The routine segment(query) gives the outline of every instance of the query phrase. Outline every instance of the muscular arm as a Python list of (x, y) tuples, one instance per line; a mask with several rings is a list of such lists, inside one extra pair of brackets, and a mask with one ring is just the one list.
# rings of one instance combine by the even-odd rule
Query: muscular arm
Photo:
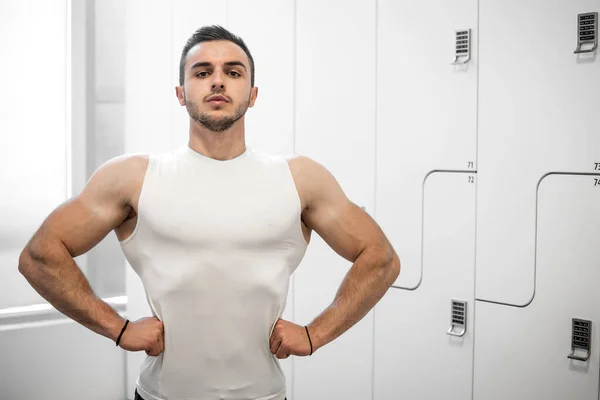
[(82, 192), (59, 206), (45, 219), (22, 252), (19, 259), (19, 270), (35, 290), (59, 311), (95, 332), (116, 341), (125, 321), (118, 313), (94, 294), (87, 280), (73, 259), (87, 252), (97, 244), (111, 231), (122, 223), (130, 213), (129, 194), (137, 176), (145, 170), (146, 160), (140, 156), (115, 158), (101, 166), (93, 175)]
[(315, 350), (334, 340), (358, 322), (376, 305), (396, 279), (400, 272), (400, 262), (398, 256), (380, 228), (368, 214), (348, 199), (332, 174), (321, 165), (305, 156), (292, 161), (299, 177), (299, 182), (306, 204), (303, 214), (303, 219), (307, 226), (316, 231), (335, 252), (353, 264), (339, 288), (332, 304), (310, 323), (308, 327)]

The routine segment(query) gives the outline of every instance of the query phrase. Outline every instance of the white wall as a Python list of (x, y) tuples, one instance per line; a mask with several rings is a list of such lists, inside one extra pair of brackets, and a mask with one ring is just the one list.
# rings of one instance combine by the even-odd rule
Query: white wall
[[(376, 217), (400, 255), (402, 270), (393, 288), (376, 307), (374, 327), (374, 399), (470, 399), (472, 391), (472, 363), (474, 336), (475, 222), (477, 164), (477, 78), (479, 63), (477, 40), (478, 1), (473, 0), (411, 2), (380, 0), (378, 4), (378, 79), (377, 174)], [(466, 302), (466, 331), (463, 336), (449, 336), (452, 300)], [(456, 38), (455, 31), (470, 30), (472, 41), (469, 61), (465, 64), (454, 65)], [(456, 326), (451, 333), (458, 333), (463, 330)]]
[[(185, 38), (203, 23), (220, 23), (245, 37), (257, 60), (258, 107), (249, 111), (248, 143), (266, 151), (306, 154), (331, 169), (350, 198), (372, 214), (387, 234), (401, 257), (403, 272), (381, 303), (351, 330), (310, 358), (285, 360), (289, 399), (428, 399), (513, 398), (561, 398), (568, 390), (585, 396), (598, 381), (598, 356), (580, 366), (559, 351), (569, 350), (570, 314), (592, 316), (591, 309), (572, 307), (562, 315), (560, 334), (551, 339), (563, 364), (545, 365), (541, 357), (536, 370), (523, 369), (524, 378), (514, 375), (521, 357), (504, 357), (533, 326), (514, 329), (520, 309), (492, 309), (488, 297), (519, 297), (529, 278), (520, 281), (513, 291), (504, 284), (520, 274), (527, 276), (531, 264), (513, 263), (503, 267), (503, 259), (518, 260), (535, 251), (535, 243), (518, 239), (535, 231), (533, 199), (538, 181), (523, 178), (543, 175), (556, 167), (589, 174), (599, 129), (593, 111), (600, 109), (597, 96), (598, 64), (594, 57), (574, 56), (576, 13), (600, 9), (598, 0), (549, 5), (533, 2), (434, 1), (426, 3), (387, 1), (289, 1), (246, 3), (230, 1), (211, 6), (206, 2), (157, 2), (150, 19), (139, 3), (130, 3), (130, 32), (132, 61), (150, 51), (171, 55), (171, 59), (139, 74), (130, 66), (128, 78), (134, 104), (152, 97), (153, 103), (144, 102), (155, 114), (170, 106), (171, 114), (153, 122), (164, 128), (151, 130), (140, 120), (145, 108), (127, 109), (130, 151), (170, 149), (183, 143), (187, 137), (187, 116), (172, 96), (179, 53)], [(294, 277), (287, 316), (300, 325), (309, 322), (330, 303), (349, 266), (316, 235)], [(540, 15), (539, 23), (550, 19), (554, 41), (536, 47), (534, 31), (524, 15)], [(453, 66), (457, 30), (471, 30), (470, 61)], [(462, 330), (451, 327), (451, 300), (466, 301), (467, 328), (463, 336), (448, 335)], [(138, 278), (129, 273), (130, 303), (140, 316), (149, 315)], [(517, 163), (507, 155), (523, 154), (529, 144), (529, 154), (543, 149), (544, 158), (561, 160), (553, 168), (549, 162), (526, 169), (526, 155)], [(515, 330), (501, 352), (494, 347), (496, 318), (511, 322), (504, 325)], [(562, 392), (531, 388), (531, 383), (547, 380), (570, 383)], [(274, 93), (284, 101), (261, 109), (261, 96)], [(154, 26), (152, 45), (140, 46), (141, 33)], [(277, 123), (259, 119), (272, 108), (277, 109)], [(549, 311), (549, 304), (527, 317), (533, 322)], [(521, 52), (522, 64), (508, 57), (512, 48)], [(261, 72), (275, 63), (284, 66), (278, 71)], [(509, 227), (497, 231), (491, 217)], [(570, 225), (572, 235), (578, 235), (580, 223)], [(519, 46), (512, 39), (522, 36), (529, 39)], [(547, 110), (565, 109), (562, 114), (547, 115)], [(570, 121), (577, 119), (576, 132), (569, 131)], [(530, 210), (526, 216), (521, 213), (518, 201)], [(161, 77), (148, 87), (149, 75)], [(543, 351), (534, 337), (529, 345)], [(570, 200), (563, 198), (547, 200), (559, 204)], [(282, 145), (256, 138), (257, 133)], [(482, 328), (482, 338), (475, 340), (477, 327)], [(480, 24), (487, 30), (480, 43)], [(588, 210), (593, 221), (600, 222), (595, 212)], [(505, 372), (501, 379), (493, 374), (499, 369)], [(564, 83), (557, 86), (559, 70)], [(546, 53), (530, 53), (534, 47)], [(557, 147), (544, 147), (551, 140)], [(481, 60), (482, 45), (487, 58)]]
[[(295, 152), (312, 158), (330, 170), (351, 200), (373, 215), (374, 207), (375, 167), (376, 77), (376, 3), (369, 0), (344, 1), (340, 0), (300, 1), (296, 3), (296, 125)], [(358, 323), (335, 341), (322, 348), (311, 357), (294, 358), (294, 389), (288, 392), (289, 399), (302, 400), (325, 398), (362, 399), (372, 396), (373, 344), (373, 316), (371, 311)], [(315, 233), (312, 238), (303, 261), (295, 273), (295, 322), (305, 326), (330, 305), (351, 264), (337, 254)]]
[[(51, 400), (75, 400), (83, 397), (96, 400), (125, 399), (126, 378), (126, 354), (108, 339), (93, 332), (56, 312), (43, 312), (33, 312), (17, 316), (0, 315), (0, 351), (2, 355), (0, 362), (0, 398), (10, 400), (46, 399)], [(108, 303), (125, 318), (125, 306), (120, 302)]]
[[(311, 357), (283, 360), (290, 400), (348, 399), (353, 400), (432, 399), (597, 399), (600, 370), (598, 302), (594, 291), (600, 259), (594, 241), (600, 229), (599, 155), (600, 64), (595, 55), (574, 55), (577, 13), (600, 10), (600, 0), (579, 0), (567, 2), (466, 0), (415, 2), (384, 0), (270, 0), (252, 1), (130, 0), (125, 3), (115, 1), (95, 3), (95, 55), (102, 61), (87, 70), (96, 83), (95, 98), (89, 102), (86, 139), (73, 144), (87, 148), (86, 167), (91, 170), (104, 158), (124, 152), (163, 152), (183, 144), (187, 138), (187, 114), (175, 99), (180, 51), (189, 35), (202, 24), (221, 24), (243, 37), (255, 58), (259, 98), (247, 117), (247, 144), (270, 153), (300, 153), (314, 158), (330, 169), (351, 199), (365, 208), (385, 230), (402, 260), (402, 275), (376, 308), (347, 333)], [(11, 320), (0, 332), (0, 376), (0, 389), (15, 399), (36, 398), (44, 385), (52, 392), (43, 398), (75, 399), (73, 392), (100, 399), (131, 398), (143, 353), (125, 353), (73, 323), (29, 325)], [(315, 234), (306, 255), (293, 277), (284, 318), (307, 324), (330, 303), (349, 266)], [(592, 352), (589, 361), (570, 360), (571, 318), (589, 319), (593, 322)], [(128, 319), (151, 315), (138, 276), (125, 265)], [(471, 61), (453, 67), (455, 30), (472, 29)], [(464, 336), (450, 336), (450, 299), (467, 301), (467, 324)], [(110, 239), (89, 256), (94, 269), (123, 259)], [(97, 278), (106, 290), (122, 291), (116, 280)]]
[[(67, 151), (69, 140), (66, 115), (67, 109), (67, 11), (66, 0), (54, 3), (3, 1), (0, 5), (0, 46), (3, 50), (0, 66), (0, 147), (3, 153), (0, 159), (0, 272), (5, 289), (0, 292), (0, 308), (10, 307), (38, 302), (41, 298), (19, 275), (17, 269), (20, 252), (45, 215), (59, 203), (67, 199), (68, 181)], [(31, 56), (31, 47), (38, 39), (42, 31), (48, 43), (38, 49), (35, 57)], [(46, 60), (40, 72), (40, 60)], [(6, 59), (15, 61), (7, 64)]]
[[(577, 45), (578, 13), (600, 12), (600, 0), (580, 0), (549, 3), (541, 0), (495, 2), (490, 0), (481, 0), (479, 5), (480, 45), (479, 101), (476, 290), (477, 302), (475, 320), (474, 397), (489, 399), (597, 399), (599, 395), (600, 357), (599, 304), (597, 294), (599, 255), (597, 250), (600, 225), (599, 149), (600, 67), (596, 54), (574, 54)], [(590, 358), (586, 361), (570, 359), (573, 317), (592, 321)], [(519, 40), (511, 40), (500, 17), (511, 22), (510, 29), (518, 34)], [(544, 40), (539, 41), (533, 37), (545, 30)]]
[[(123, 154), (125, 147), (124, 139), (125, 129), (124, 117), (125, 113), (125, 47), (123, 42), (125, 34), (125, 2), (117, 0), (87, 0), (90, 8), (90, 22), (87, 26), (90, 37), (88, 50), (90, 54), (88, 82), (90, 86), (90, 94), (88, 101), (90, 120), (88, 124), (87, 166), (88, 176), (104, 162), (116, 156)], [(115, 234), (111, 233), (93, 249), (88, 254), (88, 278), (94, 282), (96, 291), (106, 298), (125, 294), (125, 261)]]
[[(89, 0), (47, 2), (43, 0), (17, 1), (0, 1), (0, 40), (6, 56), (0, 68), (1, 92), (0, 144), (3, 152), (0, 179), (2, 197), (0, 203), (0, 331), (0, 398), (14, 400), (42, 398), (51, 400), (85, 398), (109, 400), (126, 398), (126, 354), (107, 339), (92, 332), (57, 312), (42, 305), (35, 310), (21, 311), (20, 307), (45, 302), (18, 271), (18, 256), (26, 242), (49, 212), (68, 197), (80, 191), (95, 168), (104, 161), (123, 152), (124, 47), (122, 40), (124, 28), (124, 5), (116, 0), (96, 2)], [(115, 237), (112, 233), (94, 250), (75, 259), (97, 295), (105, 298), (125, 294), (125, 264)], [(111, 306), (125, 316), (124, 298), (106, 299)]]

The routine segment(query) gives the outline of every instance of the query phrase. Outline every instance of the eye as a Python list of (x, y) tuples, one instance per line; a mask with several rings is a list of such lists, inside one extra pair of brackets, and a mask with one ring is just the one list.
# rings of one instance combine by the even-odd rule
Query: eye
[(199, 76), (203, 77), (207, 75), (203, 75), (201, 74), (206, 74), (209, 72), (203, 71), (201, 73), (200, 71), (197, 75), (196, 73), (196, 76)]
[(240, 74), (236, 71), (231, 71), (230, 74), (236, 74), (237, 76), (241, 76), (241, 74)]

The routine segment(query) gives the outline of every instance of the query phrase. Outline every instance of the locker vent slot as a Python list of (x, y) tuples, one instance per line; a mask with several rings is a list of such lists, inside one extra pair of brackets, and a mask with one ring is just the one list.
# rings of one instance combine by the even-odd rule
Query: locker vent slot
[[(572, 351), (568, 358), (585, 361), (589, 358), (591, 347), (591, 337), (592, 321), (573, 318), (572, 321), (572, 341), (571, 345)], [(574, 353), (583, 353), (583, 355), (577, 355)]]
[[(454, 336), (462, 336), (466, 333), (467, 319), (467, 302), (465, 301), (451, 300), (451, 325), (449, 330), (447, 333)], [(458, 329), (458, 333), (454, 331)]]
[[(470, 28), (465, 30), (460, 30), (455, 32), (456, 37), (455, 41), (456, 45), (455, 54), (455, 58), (452, 64), (463, 64), (470, 60), (470, 46), (471, 32)], [(462, 57), (465, 59), (461, 62), (457, 61)]]
[[(596, 12), (591, 13), (579, 14), (577, 22), (578, 22), (577, 48), (575, 52), (576, 53), (594, 52), (597, 48), (598, 42), (598, 13)], [(582, 45), (591, 44), (591, 47), (586, 50), (582, 50)]]

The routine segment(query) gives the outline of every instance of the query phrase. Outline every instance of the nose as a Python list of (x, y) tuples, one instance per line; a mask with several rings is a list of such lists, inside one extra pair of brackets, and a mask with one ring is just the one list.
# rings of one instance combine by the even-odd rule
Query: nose
[(224, 84), (223, 80), (222, 73), (221, 71), (214, 71), (213, 75), (214, 79), (213, 81), (212, 88), (213, 91), (218, 90), (223, 90), (224, 88)]

